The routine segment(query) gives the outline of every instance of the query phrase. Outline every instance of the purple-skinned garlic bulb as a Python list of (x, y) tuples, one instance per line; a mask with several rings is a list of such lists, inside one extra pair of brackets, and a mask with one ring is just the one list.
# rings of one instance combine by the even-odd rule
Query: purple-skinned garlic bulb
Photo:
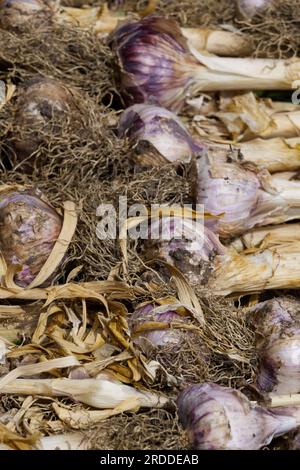
[(41, 195), (33, 190), (27, 189), (5, 187), (0, 193), (0, 251), (5, 260), (7, 265), (20, 265), (21, 269), (15, 276), (15, 283), (21, 287), (26, 287), (31, 283), (40, 271), (50, 254), (61, 231), (62, 225), (62, 217), (57, 213), (55, 209), (42, 199)]
[(206, 212), (220, 217), (216, 229), (221, 238), (229, 238), (241, 234), (254, 227), (282, 223), (286, 221), (300, 218), (300, 181), (289, 181), (280, 177), (280, 174), (271, 176), (266, 170), (259, 170), (255, 165), (242, 162), (238, 153), (220, 149), (207, 149), (196, 162), (191, 176), (193, 180), (194, 196), (198, 204), (203, 204)]
[[(128, 137), (131, 142), (138, 144), (141, 142), (146, 142), (152, 145), (159, 153), (162, 158), (157, 160), (152, 159), (151, 163), (153, 165), (165, 162), (178, 163), (188, 163), (191, 159), (193, 155), (202, 151), (202, 147), (195, 143), (178, 116), (166, 109), (161, 107), (149, 104), (136, 104), (126, 109), (121, 116), (118, 127), (119, 138)], [(143, 164), (143, 154), (139, 162)]]
[(258, 304), (249, 310), (249, 320), (256, 332), (257, 337), (256, 344), (259, 361), (259, 365), (256, 382), (258, 387), (262, 392), (276, 394), (291, 394), (300, 392), (300, 303), (297, 299), (283, 297), (269, 300)]
[(151, 15), (139, 21), (123, 23), (112, 32), (110, 40), (111, 45), (117, 52), (120, 68), (121, 89), (128, 104), (148, 102), (160, 105), (176, 112), (180, 110), (184, 103), (186, 95), (193, 81), (192, 76), (193, 69), (197, 67), (197, 61), (189, 51), (186, 40), (182, 34), (178, 25), (175, 21)]
[(199, 52), (189, 45), (182, 33), (179, 26), (174, 20), (154, 15), (150, 15), (138, 21), (129, 21), (121, 23), (111, 34), (109, 41), (110, 46), (116, 54), (118, 87), (127, 105), (138, 103), (147, 103), (156, 104), (167, 108), (175, 112), (179, 112), (183, 106), (187, 98), (192, 98), (200, 92), (213, 91), (253, 89), (257, 90), (282, 89), (293, 89), (297, 87), (296, 83), (300, 75), (300, 63), (297, 58), (290, 61), (267, 59), (229, 58), (218, 57)]
[(238, 12), (242, 17), (246, 19), (250, 19), (255, 15), (264, 11), (273, 1), (274, 0), (237, 0), (237, 6)]
[(213, 233), (201, 220), (197, 221), (189, 218), (171, 217), (163, 217), (160, 219), (153, 219), (151, 222), (150, 234), (149, 239), (145, 241), (144, 245), (145, 255), (148, 259), (155, 258), (161, 259), (174, 266), (187, 276), (190, 282), (197, 283), (201, 280), (207, 279), (212, 270), (212, 262), (215, 256), (225, 254), (226, 250), (219, 240), (218, 236)]
[[(149, 359), (153, 359), (159, 362), (167, 373), (172, 375), (178, 383), (184, 384), (197, 382), (203, 376), (203, 372), (206, 368), (210, 357), (210, 351), (199, 332), (204, 327), (200, 319), (198, 313), (178, 302), (168, 303), (172, 299), (165, 299), (160, 302), (153, 302), (139, 306), (130, 316), (128, 322), (130, 329), (133, 342)], [(192, 320), (193, 313), (197, 319)]]
[[(129, 318), (129, 325), (134, 339), (134, 343), (138, 345), (145, 354), (154, 348), (165, 347), (163, 346), (179, 347), (185, 335), (182, 330), (172, 328), (170, 324), (173, 323), (182, 324), (187, 323), (187, 319), (175, 310), (179, 307), (176, 305), (160, 305), (151, 303), (138, 307)], [(157, 328), (149, 329), (142, 327), (150, 323), (155, 323)], [(159, 324), (168, 326), (165, 328), (159, 329)]]
[(206, 383), (199, 385), (194, 385), (187, 388), (179, 395), (177, 404), (180, 419), (187, 432), (190, 441), (194, 449), (199, 450), (257, 450), (270, 443), (274, 438), (297, 428), (300, 420), (300, 407), (283, 407), (271, 410), (251, 403), (247, 397), (239, 391), (211, 383)]

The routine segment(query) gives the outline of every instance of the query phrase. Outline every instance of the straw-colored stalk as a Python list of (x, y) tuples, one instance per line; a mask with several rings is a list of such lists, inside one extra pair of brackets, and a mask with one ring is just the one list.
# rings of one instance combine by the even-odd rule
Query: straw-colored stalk
[[(247, 141), (256, 137), (264, 139), (269, 139), (277, 137), (286, 138), (300, 137), (300, 115), (299, 106), (289, 103), (285, 105), (282, 103), (275, 103), (270, 100), (265, 100), (258, 98), (251, 92), (247, 93), (241, 93), (237, 95), (223, 94), (220, 99), (219, 111), (214, 114), (224, 123), (234, 140), (239, 141)], [(295, 74), (295, 81), (297, 79)]]
[[(241, 152), (239, 156), (245, 161), (253, 163), (260, 169), (266, 169), (271, 173), (280, 173), (280, 177), (284, 176), (282, 172), (293, 171), (298, 171), (300, 168), (300, 137), (286, 139), (284, 138), (277, 137), (267, 140), (257, 138), (246, 142), (242, 142), (231, 144), (213, 141), (207, 138), (201, 139), (201, 143), (206, 145), (213, 151), (217, 151), (223, 149), (229, 153), (234, 149)], [(198, 138), (197, 136), (196, 141), (197, 143)]]
[[(253, 45), (251, 41), (241, 34), (223, 30), (217, 30), (205, 28), (181, 28), (182, 32), (191, 46), (200, 51), (204, 50), (210, 53), (225, 56), (239, 57), (250, 55), (253, 50)], [(105, 4), (101, 7), (83, 8), (74, 8), (66, 7), (57, 13), (58, 21), (68, 22), (76, 26), (77, 25), (82, 28), (89, 28), (98, 34), (107, 34), (114, 30), (120, 21), (128, 21), (134, 17), (126, 16), (121, 12), (111, 12)]]
[(260, 248), (264, 248), (289, 243), (300, 242), (300, 223), (293, 223), (291, 224), (284, 224), (277, 226), (264, 227), (260, 228), (254, 229), (242, 235), (238, 238), (233, 241), (230, 246), (234, 248), (236, 251), (241, 252), (245, 250), (248, 250)]
[(121, 12), (110, 12), (105, 3), (104, 5), (99, 7), (83, 8), (64, 7), (56, 12), (56, 17), (57, 21), (64, 23), (66, 22), (85, 29), (92, 29), (96, 33), (109, 33), (114, 30), (118, 23), (126, 19), (130, 19), (130, 16), (126, 16)]
[(190, 46), (190, 50), (199, 62), (199, 66), (195, 68), (194, 72), (195, 86), (193, 91), (214, 91), (237, 90), (247, 90), (251, 89), (256, 90), (288, 90), (295, 89), (299, 86), (300, 72), (300, 61), (298, 58), (287, 60), (265, 59), (239, 58), (229, 58), (225, 57), (209, 56), (202, 53)]
[(5, 84), (5, 82), (1, 81), (0, 82), (0, 110), (8, 103), (14, 94), (16, 89), (16, 86), (12, 84)]
[(293, 406), (299, 406), (300, 404), (300, 394), (282, 395), (275, 395), (271, 394), (270, 393), (269, 398), (271, 402), (269, 406), (274, 408), (278, 407)]
[(134, 400), (134, 408), (144, 407), (149, 408), (159, 408), (164, 406), (169, 400), (162, 395), (144, 390), (138, 390), (132, 387), (119, 382), (100, 377), (100, 378), (80, 380), (63, 378), (55, 379), (19, 379), (13, 380), (0, 388), (1, 394), (36, 395), (51, 397), (68, 397), (97, 409), (113, 409), (127, 400)]
[(213, 262), (212, 269), (212, 273), (206, 285), (209, 291), (217, 295), (229, 295), (233, 293), (241, 293), (244, 295), (248, 293), (256, 293), (264, 290), (279, 289), (300, 289), (300, 242), (294, 242), (255, 251), (254, 253), (239, 253), (231, 247), (224, 256), (217, 256)]
[(299, 170), (300, 166), (300, 137), (287, 139), (280, 137), (277, 137), (267, 140), (260, 138), (254, 139), (247, 142), (243, 142), (239, 144), (239, 147), (245, 160), (254, 163), (261, 168), (266, 168), (271, 173), (294, 170)]
[(100, 410), (88, 409), (81, 409), (63, 406), (59, 406), (57, 403), (53, 403), (53, 409), (60, 421), (64, 423), (69, 427), (73, 429), (79, 429), (77, 430), (87, 429), (94, 425), (111, 417), (129, 411), (136, 411), (140, 406), (135, 396), (127, 399), (112, 409), (104, 409)]
[(206, 51), (210, 53), (222, 56), (241, 57), (250, 55), (253, 50), (253, 44), (250, 39), (245, 37), (241, 34), (222, 30), (220, 30), (193, 28), (181, 28), (182, 32), (188, 41), (188, 44), (197, 50), (202, 51)]
[[(251, 139), (255, 137), (260, 137), (264, 139), (270, 139), (276, 137), (291, 138), (300, 136), (300, 111), (295, 111), (297, 112), (279, 113), (273, 115), (269, 122), (263, 130), (256, 132), (249, 128), (238, 140), (242, 141), (246, 141)], [(224, 119), (223, 117), (223, 122), (225, 122)]]
[(0, 422), (0, 450), (31, 450), (37, 441), (39, 436), (37, 434), (31, 435), (24, 437), (12, 431), (6, 426)]
[[(0, 299), (37, 300), (45, 300), (45, 307), (55, 300), (64, 299), (94, 299), (98, 301), (108, 308), (106, 299), (103, 295), (109, 295), (110, 299), (125, 299), (129, 300), (146, 293), (146, 291), (140, 287), (132, 287), (121, 281), (91, 281), (93, 282), (79, 283), (71, 283), (43, 288), (24, 289), (19, 287), (0, 287)], [(2, 310), (7, 311), (7, 306), (0, 306), (0, 314)]]

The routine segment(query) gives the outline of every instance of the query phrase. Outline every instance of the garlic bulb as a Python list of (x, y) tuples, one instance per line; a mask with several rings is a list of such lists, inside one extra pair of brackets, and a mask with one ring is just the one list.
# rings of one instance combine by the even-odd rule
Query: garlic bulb
[(187, 97), (192, 98), (201, 91), (247, 90), (252, 89), (260, 90), (281, 89), (294, 89), (299, 78), (300, 68), (300, 61), (294, 58), (289, 61), (269, 59), (227, 58), (219, 57), (200, 52), (188, 44), (177, 23), (173, 20), (158, 16), (150, 15), (138, 21), (127, 22), (121, 23), (112, 33), (108, 42), (117, 55), (119, 88), (128, 104), (141, 103), (146, 102), (162, 106), (179, 113)]
[[(223, 255), (226, 250), (219, 241), (218, 236), (200, 222), (196, 222), (191, 219), (176, 217), (172, 218), (164, 217), (160, 220), (156, 219), (151, 222), (150, 238), (144, 242), (145, 256), (149, 259), (160, 258), (170, 264), (175, 266), (188, 277), (189, 281), (193, 283), (198, 283), (209, 276), (212, 270), (212, 266), (211, 262), (217, 254)], [(161, 234), (160, 238), (157, 234)]]
[(52, 9), (45, 1), (41, 0), (0, 0), (0, 24), (3, 28), (7, 29), (14, 28), (21, 26), (27, 21), (32, 19), (36, 19), (40, 18), (41, 13), (43, 18), (45, 14), (51, 13)]
[(272, 439), (296, 428), (299, 422), (300, 407), (283, 407), (274, 411), (251, 403), (244, 394), (236, 390), (211, 383), (190, 386), (179, 395), (178, 402), (179, 417), (187, 432), (194, 449), (201, 450), (256, 450), (270, 443)]
[(15, 279), (16, 284), (22, 287), (28, 286), (33, 280), (39, 272), (49, 256), (60, 233), (62, 226), (62, 217), (57, 213), (55, 209), (42, 199), (40, 195), (32, 190), (24, 189), (25, 190), (5, 188), (0, 194), (0, 250), (8, 266), (11, 265), (21, 265), (21, 271), (16, 274)]
[(263, 302), (250, 309), (249, 318), (257, 334), (257, 350), (260, 361), (257, 379), (257, 385), (261, 391), (279, 394), (291, 394), (300, 392), (300, 302), (291, 298), (279, 298)]
[(43, 132), (48, 129), (55, 130), (56, 121), (63, 117), (66, 121), (70, 118), (70, 114), (75, 108), (73, 97), (70, 91), (61, 83), (56, 80), (40, 77), (35, 77), (24, 84), (23, 89), (18, 98), (16, 106), (15, 123), (16, 130), (13, 136), (13, 143), (18, 160), (22, 160), (36, 151), (44, 139)]
[(137, 22), (129, 22), (123, 23), (112, 33), (110, 43), (117, 52), (120, 64), (121, 80), (121, 88), (128, 103), (152, 102), (177, 112), (183, 106), (186, 95), (192, 83), (191, 70), (197, 67), (197, 61), (189, 51), (186, 40), (182, 34), (176, 22), (162, 17), (148, 16)]
[(126, 109), (121, 116), (118, 127), (119, 137), (128, 137), (132, 142), (137, 143), (141, 141), (150, 143), (162, 155), (164, 162), (181, 162), (185, 163), (190, 161), (193, 154), (202, 150), (202, 148), (194, 143), (192, 138), (178, 117), (173, 113), (161, 107), (147, 104), (137, 104)]
[[(143, 330), (143, 325), (152, 322), (165, 324), (169, 324), (173, 322), (178, 323), (186, 323), (185, 317), (177, 313), (176, 310), (177, 306), (172, 307), (172, 304), (159, 306), (159, 305), (151, 303), (140, 307), (133, 312), (129, 319), (129, 324), (135, 344), (139, 345), (143, 352), (146, 353), (153, 348), (157, 348), (165, 346), (170, 346), (175, 348), (183, 341), (186, 334), (180, 329), (173, 329), (170, 327), (163, 329), (147, 329)], [(135, 330), (140, 331), (135, 334)]]
[(193, 183), (196, 202), (203, 205), (206, 212), (220, 216), (217, 231), (223, 239), (241, 234), (253, 227), (279, 223), (300, 217), (300, 183), (296, 181), (288, 181), (280, 176), (280, 174), (271, 176), (266, 170), (259, 170), (252, 164), (246, 165), (239, 160), (239, 156), (222, 149), (208, 149), (202, 157), (197, 159)]
[(244, 18), (249, 19), (250, 19), (256, 14), (263, 11), (265, 9), (271, 4), (273, 0), (237, 0), (237, 5), (238, 11)]
[(131, 386), (124, 384), (119, 381), (112, 378), (105, 372), (99, 374), (97, 378), (81, 379), (76, 380), (67, 378), (45, 379), (17, 379), (10, 382), (2, 387), (2, 393), (6, 393), (22, 395), (40, 395), (48, 397), (52, 396), (57, 397), (64, 396), (88, 405), (93, 408), (106, 409), (112, 409), (129, 400), (136, 401), (135, 407), (158, 408), (163, 407), (169, 402), (169, 398), (161, 394), (142, 389), (140, 390)]

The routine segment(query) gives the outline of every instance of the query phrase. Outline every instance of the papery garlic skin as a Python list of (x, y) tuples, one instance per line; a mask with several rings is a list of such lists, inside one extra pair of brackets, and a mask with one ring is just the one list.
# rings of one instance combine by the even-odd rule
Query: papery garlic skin
[(150, 15), (137, 22), (127, 22), (122, 24), (111, 34), (110, 41), (111, 47), (117, 52), (120, 69), (120, 84), (121, 90), (128, 104), (148, 102), (149, 103), (156, 104), (177, 112), (182, 108), (190, 86), (194, 83), (193, 76), (193, 71), (198, 68), (198, 62), (192, 55), (177, 23), (173, 20), (153, 15)]
[(256, 450), (270, 443), (273, 438), (294, 429), (297, 425), (298, 419), (281, 410), (276, 414), (269, 410), (253, 404), (241, 392), (212, 383), (207, 383), (200, 385), (194, 385), (187, 388), (178, 397), (178, 410), (180, 419), (187, 432), (194, 449), (201, 450)]
[(291, 394), (300, 392), (300, 302), (295, 299), (289, 298), (281, 298), (270, 300), (256, 305), (249, 313), (249, 318), (257, 334), (257, 338), (256, 342), (258, 354), (260, 361), (256, 382), (259, 389), (264, 392), (275, 394)]
[(15, 279), (16, 284), (22, 287), (28, 286), (34, 279), (40, 271), (49, 256), (60, 233), (62, 226), (62, 217), (47, 203), (35, 192), (26, 189), (24, 190), (15, 190), (0, 192), (0, 250), (8, 266), (11, 265), (21, 265), (21, 271), (16, 274)]
[(261, 360), (260, 367), (256, 382), (259, 389), (264, 392), (283, 395), (300, 392), (300, 328), (298, 335), (279, 340), (274, 341), (273, 345), (261, 351)]
[(14, 147), (18, 160), (22, 160), (35, 152), (43, 141), (43, 131), (55, 122), (63, 117), (66, 121), (71, 118), (70, 114), (75, 110), (75, 104), (72, 94), (66, 86), (57, 80), (41, 77), (35, 77), (24, 84), (17, 101), (15, 119), (14, 123), (16, 128), (12, 139)]
[(274, 298), (257, 304), (248, 311), (249, 321), (255, 329), (262, 341), (272, 341), (275, 339), (279, 339), (283, 329), (293, 327), (296, 323), (300, 321), (300, 303), (297, 299), (290, 297), (281, 297), (277, 298)]
[(237, 0), (237, 3), (238, 11), (241, 15), (247, 19), (251, 19), (254, 15), (261, 12), (265, 9), (271, 4), (273, 0)]
[(194, 153), (198, 153), (203, 149), (194, 143), (192, 138), (177, 115), (164, 108), (147, 104), (136, 104), (126, 109), (121, 116), (118, 127), (119, 138), (127, 137), (133, 142), (146, 141), (153, 145), (161, 155), (165, 158), (166, 162), (177, 162), (188, 163), (191, 159)]
[(48, 14), (52, 15), (52, 6), (45, 1), (41, 0), (0, 0), (0, 25), (5, 29), (14, 29), (22, 26), (24, 23), (33, 19), (36, 20), (42, 17), (44, 21)]
[(174, 329), (170, 327), (165, 329), (155, 329), (143, 331), (135, 335), (135, 330), (137, 327), (141, 327), (148, 322), (166, 323), (166, 324), (174, 322), (177, 323), (186, 323), (187, 321), (184, 316), (181, 315), (176, 312), (176, 305), (172, 311), (172, 304), (159, 306), (152, 303), (140, 307), (133, 312), (129, 319), (129, 325), (133, 336), (133, 340), (135, 344), (139, 345), (143, 352), (148, 353), (153, 347), (156, 348), (167, 346), (175, 347), (176, 346), (180, 347), (180, 344), (184, 341), (185, 333), (180, 329)]
[(300, 183), (296, 181), (288, 181), (278, 175), (272, 176), (265, 170), (260, 170), (252, 164), (245, 164), (239, 160), (239, 156), (222, 149), (208, 149), (196, 162), (193, 185), (195, 198), (198, 204), (203, 204), (206, 212), (220, 217), (217, 227), (217, 231), (221, 238), (229, 238), (241, 234), (254, 227), (280, 223), (300, 217)]
[[(201, 221), (196, 222), (191, 219), (176, 217), (172, 218), (164, 217), (160, 220), (153, 220), (151, 224), (150, 239), (144, 242), (145, 256), (148, 258), (159, 258), (174, 266), (187, 276), (190, 282), (199, 284), (199, 280), (207, 280), (212, 270), (211, 260), (218, 254), (224, 254), (226, 250), (220, 242), (217, 236)], [(155, 237), (158, 233), (162, 234), (156, 239), (152, 237), (155, 232)]]

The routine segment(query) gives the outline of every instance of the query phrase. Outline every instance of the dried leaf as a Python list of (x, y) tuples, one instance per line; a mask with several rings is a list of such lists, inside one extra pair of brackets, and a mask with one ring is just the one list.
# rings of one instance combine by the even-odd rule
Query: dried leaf
[(68, 249), (76, 229), (77, 223), (77, 217), (75, 205), (72, 201), (66, 201), (64, 204), (64, 218), (62, 228), (59, 236), (46, 262), (39, 273), (36, 277), (27, 288), (30, 289), (38, 286), (42, 284), (55, 272), (62, 261)]
[(80, 364), (76, 358), (72, 356), (68, 356), (60, 358), (46, 361), (41, 363), (25, 365), (20, 366), (14, 369), (4, 376), (0, 378), (0, 394), (3, 388), (16, 379), (21, 376), (29, 376), (49, 371), (53, 369), (64, 368), (73, 366), (80, 365)]
[(37, 434), (30, 436), (26, 437), (26, 438), (19, 435), (9, 430), (5, 425), (0, 422), (0, 442), (6, 444), (13, 449), (18, 450), (31, 450), (33, 445), (34, 445), (39, 437)]

